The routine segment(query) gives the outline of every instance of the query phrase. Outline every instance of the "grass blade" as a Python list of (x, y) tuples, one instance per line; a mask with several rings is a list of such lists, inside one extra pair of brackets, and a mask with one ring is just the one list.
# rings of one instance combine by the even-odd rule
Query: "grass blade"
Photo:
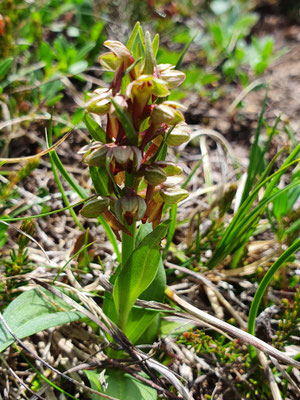
[(248, 333), (255, 335), (255, 322), (260, 303), (265, 292), (268, 286), (274, 275), (283, 264), (288, 260), (290, 256), (297, 252), (300, 248), (300, 237), (286, 250), (284, 252), (269, 269), (268, 271), (260, 283), (258, 288), (252, 301), (249, 314), (248, 325)]

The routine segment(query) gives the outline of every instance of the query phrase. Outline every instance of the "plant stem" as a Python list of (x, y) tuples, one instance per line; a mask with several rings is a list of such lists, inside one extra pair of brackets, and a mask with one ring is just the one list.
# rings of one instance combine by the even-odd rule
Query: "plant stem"
[(125, 227), (129, 230), (132, 235), (132, 236), (127, 235), (125, 232), (122, 232), (122, 264), (121, 268), (123, 268), (133, 251), (135, 247), (136, 226), (136, 223), (135, 218), (133, 221), (131, 225), (128, 225), (124, 218), (124, 223)]
[[(134, 218), (131, 225), (128, 225), (124, 217), (124, 222), (123, 220), (124, 225), (129, 231), (132, 235), (132, 236), (127, 235), (125, 232), (122, 232), (122, 263), (121, 268), (123, 268), (134, 249), (135, 245), (136, 227), (136, 221)], [(126, 171), (125, 174), (125, 187), (133, 187), (134, 180), (134, 176)]]

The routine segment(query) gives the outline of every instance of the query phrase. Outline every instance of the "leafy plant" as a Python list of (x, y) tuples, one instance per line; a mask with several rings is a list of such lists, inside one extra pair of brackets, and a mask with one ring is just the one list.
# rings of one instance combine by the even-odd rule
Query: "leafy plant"
[[(135, 342), (143, 336), (145, 341), (151, 331), (154, 338), (159, 328), (158, 313), (152, 310), (139, 310), (133, 309), (136, 299), (141, 298), (149, 300), (163, 300), (166, 279), (162, 263), (160, 242), (167, 234), (169, 221), (160, 223), (164, 207), (172, 206), (188, 196), (188, 191), (175, 186), (182, 171), (176, 164), (165, 160), (168, 146), (176, 146), (189, 140), (189, 129), (185, 123), (180, 104), (166, 100), (171, 89), (180, 85), (186, 76), (169, 64), (156, 64), (155, 57), (158, 47), (158, 35), (152, 42), (148, 31), (145, 36), (138, 22), (126, 46), (116, 41), (104, 42), (110, 51), (100, 56), (100, 62), (104, 68), (115, 73), (109, 89), (96, 88), (87, 104), (87, 112), (106, 116), (106, 129), (97, 123), (88, 113), (85, 118), (86, 125), (92, 137), (92, 142), (81, 150), (88, 165), (96, 194), (86, 201), (80, 213), (87, 218), (101, 218), (122, 242), (121, 262), (112, 281), (114, 285), (112, 297), (107, 296), (104, 300), (104, 309), (108, 317), (113, 321)], [(45, 316), (51, 314), (39, 303), (30, 300), (29, 312), (34, 312), (40, 319), (28, 328), (17, 315), (17, 325), (11, 328), (21, 337), (64, 322), (78, 318), (78, 314), (54, 312), (45, 322)], [(86, 194), (65, 171), (55, 151), (50, 154), (54, 175), (64, 197), (64, 193), (56, 171), (59, 171), (72, 187), (84, 198)], [(119, 377), (126, 387), (127, 383), (137, 390), (136, 384), (122, 373)], [(19, 307), (23, 294), (11, 303), (10, 307)], [(2, 342), (2, 349), (11, 343), (4, 328), (6, 337)], [(50, 125), (49, 147), (51, 144), (52, 130)], [(35, 291), (28, 291), (27, 296), (33, 296)], [(113, 381), (114, 372), (108, 374)]]

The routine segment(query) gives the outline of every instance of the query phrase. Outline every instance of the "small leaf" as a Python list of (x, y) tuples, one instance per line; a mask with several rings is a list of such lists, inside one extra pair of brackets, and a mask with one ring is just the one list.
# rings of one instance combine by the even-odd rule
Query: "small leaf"
[(105, 144), (107, 143), (106, 137), (106, 133), (102, 127), (87, 113), (85, 113), (84, 117), (84, 121), (87, 128), (89, 132), (94, 140), (99, 141)]
[(130, 144), (135, 145), (137, 145), (138, 140), (138, 136), (133, 125), (133, 123), (129, 114), (124, 110), (122, 108), (113, 98), (111, 98), (111, 102), (115, 108), (116, 113), (118, 118), (122, 124), (125, 131), (125, 133)]
[(109, 178), (107, 174), (105, 169), (92, 166), (89, 167), (90, 176), (92, 180), (96, 192), (102, 196), (107, 196), (111, 193), (109, 181)]
[(156, 58), (159, 46), (159, 36), (160, 35), (156, 34), (152, 43), (153, 53), (154, 58)]
[(147, 30), (145, 37), (145, 63), (143, 73), (144, 74), (148, 75), (152, 75), (153, 74), (154, 66), (154, 59), (152, 45), (150, 34)]
[[(273, 213), (276, 219), (279, 220), (287, 213), (288, 205), (288, 198), (289, 192), (284, 192), (273, 200)], [(274, 193), (276, 193), (280, 190), (278, 188), (274, 188)]]
[[(15, 335), (21, 339), (39, 332), (43, 330), (65, 324), (79, 319), (84, 316), (79, 312), (70, 311), (72, 307), (51, 293), (44, 289), (39, 290), (33, 289), (23, 293), (10, 303), (4, 312), (3, 316), (8, 325)], [(7, 348), (14, 340), (6, 329), (2, 322), (0, 322), (0, 352)]]
[(141, 42), (142, 45), (144, 50), (145, 50), (145, 39), (143, 30), (141, 26), (142, 25), (139, 25), (138, 30), (139, 35)]
[(126, 46), (130, 52), (132, 50), (134, 43), (136, 39), (136, 37), (139, 31), (140, 25), (139, 21), (137, 21), (131, 34)]

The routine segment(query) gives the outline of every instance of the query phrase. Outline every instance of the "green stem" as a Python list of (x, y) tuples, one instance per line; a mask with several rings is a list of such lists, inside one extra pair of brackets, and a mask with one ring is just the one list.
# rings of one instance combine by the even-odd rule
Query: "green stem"
[(125, 227), (129, 230), (132, 235), (132, 236), (127, 235), (125, 232), (122, 232), (122, 264), (121, 268), (123, 268), (133, 251), (135, 247), (136, 227), (136, 222), (134, 218), (132, 225), (128, 225), (124, 218), (124, 223)]

